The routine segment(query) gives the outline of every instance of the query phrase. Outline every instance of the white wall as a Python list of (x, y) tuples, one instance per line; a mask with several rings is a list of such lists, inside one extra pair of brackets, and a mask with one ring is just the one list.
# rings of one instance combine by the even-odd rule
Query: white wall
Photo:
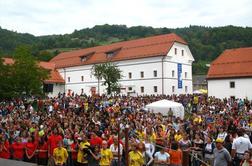
[[(138, 95), (149, 94), (162, 94), (162, 68), (164, 72), (163, 76), (164, 76), (163, 82), (164, 84), (164, 94), (172, 94), (172, 86), (175, 85), (175, 93), (178, 94), (185, 93), (185, 86), (189, 87), (187, 93), (192, 93), (192, 69), (191, 65), (193, 58), (189, 49), (186, 45), (175, 43), (170, 50), (167, 56), (163, 59), (163, 56), (140, 59), (128, 60), (115, 62), (122, 72), (123, 78), (119, 82), (125, 90), (123, 92), (124, 94), (135, 91)], [(88, 94), (92, 93), (90, 92), (91, 87), (96, 87), (96, 91), (98, 91), (98, 84), (96, 78), (92, 76), (91, 71), (92, 65), (81, 66), (71, 67), (63, 69), (59, 69), (60, 75), (65, 79), (66, 93), (70, 89), (76, 93), (80, 94), (83, 88), (84, 93)], [(183, 89), (177, 89), (178, 85), (177, 77), (177, 63), (182, 63), (182, 69)], [(106, 91), (105, 86), (100, 86), (100, 93), (105, 93)], [(144, 73), (144, 78), (141, 78), (140, 72), (143, 71)], [(157, 77), (154, 77), (154, 70), (158, 71), (157, 72)], [(174, 77), (172, 77), (172, 70), (176, 71)], [(174, 54), (174, 48), (177, 48), (177, 55)], [(154, 92), (154, 86), (157, 86), (157, 93)], [(129, 78), (129, 72), (132, 73), (132, 79)], [(144, 87), (144, 93), (141, 93), (141, 87)], [(182, 48), (184, 51), (184, 56), (181, 55)], [(81, 76), (84, 76), (84, 81), (81, 81)], [(187, 78), (185, 78), (185, 72), (187, 72)], [(68, 82), (68, 77), (70, 77), (70, 82)], [(133, 88), (129, 91), (129, 87)], [(164, 65), (162, 67), (162, 60)]]
[(63, 93), (64, 91), (65, 85), (63, 84), (58, 84), (54, 83), (53, 86), (53, 92), (52, 93), (48, 93), (48, 97), (54, 97), (58, 96), (59, 92)]
[[(208, 95), (210, 96), (214, 96), (218, 98), (229, 98), (230, 96), (234, 96), (237, 98), (244, 98), (248, 97), (249, 100), (252, 100), (252, 78), (241, 78), (235, 79), (235, 78), (233, 79), (224, 79), (212, 80), (208, 80)], [(235, 88), (230, 88), (230, 82), (233, 81), (235, 82)]]

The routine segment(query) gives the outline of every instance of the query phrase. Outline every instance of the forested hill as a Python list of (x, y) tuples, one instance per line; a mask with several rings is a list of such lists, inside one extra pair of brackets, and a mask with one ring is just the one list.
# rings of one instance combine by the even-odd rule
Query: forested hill
[(171, 33), (172, 32), (177, 34), (184, 38), (187, 41), (196, 61), (194, 64), (193, 73), (196, 74), (202, 74), (206, 73), (206, 69), (205, 64), (210, 62), (214, 59), (224, 50), (228, 48), (235, 48), (252, 46), (252, 27), (237, 27), (233, 26), (217, 27), (192, 26), (184, 28), (178, 28), (174, 29), (166, 28), (155, 28), (143, 26), (128, 27), (124, 25), (109, 25), (98, 25), (91, 28), (87, 28), (80, 30), (75, 30), (72, 34), (41, 36), (37, 37), (30, 34), (22, 34), (0, 28), (0, 55), (12, 55), (14, 50), (18, 45), (27, 44), (31, 46), (34, 55), (40, 60), (49, 60), (60, 52), (74, 49), (92, 47), (92, 46), (108, 44), (115, 42), (128, 40), (161, 34)]

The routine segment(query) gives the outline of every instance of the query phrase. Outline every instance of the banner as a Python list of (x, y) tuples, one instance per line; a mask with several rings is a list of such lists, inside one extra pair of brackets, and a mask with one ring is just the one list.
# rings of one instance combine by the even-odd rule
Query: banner
[(178, 73), (177, 71), (178, 75), (178, 89), (182, 89), (182, 85), (183, 87), (182, 82), (182, 64), (180, 63), (177, 64), (178, 68)]

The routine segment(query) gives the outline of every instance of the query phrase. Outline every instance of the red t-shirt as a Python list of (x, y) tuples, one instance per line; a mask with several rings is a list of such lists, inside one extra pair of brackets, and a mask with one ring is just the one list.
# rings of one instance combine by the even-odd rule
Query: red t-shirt
[(5, 141), (4, 146), (3, 144), (4, 148), (3, 146), (1, 153), (0, 151), (0, 158), (9, 159), (10, 157), (10, 151), (9, 150), (10, 146), (8, 141)]
[[(109, 147), (114, 143), (113, 138), (114, 137), (110, 137), (107, 143), (108, 143), (108, 147)], [(119, 141), (121, 145), (124, 145), (121, 139), (120, 141)]]
[(78, 152), (76, 148), (77, 144), (76, 143), (72, 143), (71, 146), (72, 154), (72, 158), (73, 160), (77, 160), (77, 154)]
[(12, 145), (13, 153), (13, 158), (16, 159), (23, 159), (24, 155), (24, 152), (25, 144), (21, 143), (14, 142)]
[(47, 158), (48, 149), (48, 145), (46, 142), (42, 145), (39, 145), (38, 150), (44, 150), (42, 151), (43, 152), (39, 151), (38, 156), (38, 158)]
[(62, 136), (60, 135), (51, 135), (48, 139), (48, 146), (50, 146), (50, 155), (53, 155), (53, 151), (56, 147), (57, 149), (57, 146), (58, 142), (63, 140)]
[(28, 142), (26, 145), (26, 150), (28, 155), (31, 156), (34, 152), (35, 150), (36, 152), (37, 147), (37, 143), (35, 142)]
[(93, 146), (97, 146), (95, 145), (101, 146), (102, 144), (102, 139), (100, 137), (96, 136), (97, 137), (92, 137), (90, 140), (90, 145)]

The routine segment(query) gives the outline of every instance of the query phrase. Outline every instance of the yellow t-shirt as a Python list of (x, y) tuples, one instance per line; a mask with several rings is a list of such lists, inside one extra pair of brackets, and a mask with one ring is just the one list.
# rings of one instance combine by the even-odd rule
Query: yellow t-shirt
[(136, 132), (140, 141), (144, 141), (145, 135), (146, 134), (142, 131), (138, 131), (137, 129), (137, 132)]
[(89, 142), (81, 142), (80, 145), (77, 156), (77, 162), (80, 163), (88, 163), (87, 155), (89, 155), (83, 151), (83, 149), (87, 149), (90, 144)]
[(62, 147), (63, 148), (55, 148), (53, 152), (53, 154), (54, 160), (56, 164), (61, 165), (65, 163), (66, 163), (68, 156), (67, 150), (66, 149)]
[(141, 152), (137, 151), (137, 152), (132, 151), (130, 152), (129, 153), (129, 157), (130, 161), (129, 166), (142, 166), (144, 163), (143, 154), (142, 156)]
[(111, 162), (112, 158), (113, 160), (113, 155), (110, 149), (104, 149), (106, 150), (102, 149), (101, 149), (100, 153), (101, 157), (100, 162), (99, 161), (100, 166), (109, 166)]
[(184, 137), (180, 134), (175, 134), (175, 136), (174, 137), (176, 142), (178, 142)]
[(84, 110), (87, 111), (88, 109), (88, 103), (86, 101), (84, 104)]

